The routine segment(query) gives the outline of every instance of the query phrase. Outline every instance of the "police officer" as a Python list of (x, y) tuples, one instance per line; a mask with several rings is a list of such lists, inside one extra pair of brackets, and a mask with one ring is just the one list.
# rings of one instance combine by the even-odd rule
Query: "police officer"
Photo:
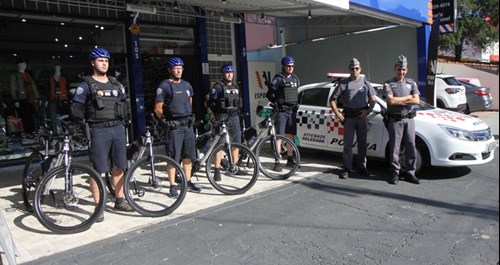
[[(234, 67), (231, 65), (224, 65), (220, 68), (223, 77), (222, 80), (215, 83), (211, 91), (209, 101), (209, 106), (216, 116), (219, 121), (225, 119), (228, 125), (228, 132), (230, 136), (231, 142), (237, 143), (241, 143), (241, 128), (239, 112), (243, 105), (242, 99), (240, 95), (238, 85), (233, 83), (234, 71)], [(220, 169), (220, 165), (222, 157), (222, 152), (216, 155), (214, 181), (221, 181)], [(239, 157), (239, 148), (232, 148), (232, 157)]]
[[(405, 77), (408, 70), (407, 63), (407, 59), (404, 55), (400, 55), (394, 67), (394, 77), (384, 83), (384, 92), (388, 106), (387, 110), (390, 153), (390, 166), (391, 176), (389, 180), (389, 184), (397, 184), (400, 175), (408, 181), (415, 184), (419, 184), (419, 180), (415, 175), (416, 164), (415, 129), (415, 124), (413, 119), (416, 114), (412, 109), (412, 105), (419, 104), (419, 90), (414, 80)], [(404, 164), (400, 165), (400, 148), (402, 142), (404, 149)]]
[[(376, 93), (370, 82), (365, 79), (361, 74), (361, 68), (360, 63), (356, 58), (352, 58), (349, 65), (350, 76), (341, 80), (335, 89), (330, 99), (331, 108), (338, 120), (342, 122), (344, 126), (343, 166), (342, 171), (338, 178), (345, 179), (351, 176), (353, 155), (352, 148), (354, 141), (354, 135), (356, 133), (358, 150), (357, 163), (356, 171), (367, 177), (371, 176), (366, 167), (367, 138), (368, 126), (367, 116), (369, 115), (376, 102), (375, 97)], [(337, 105), (337, 99), (340, 99), (343, 105), (343, 113), (340, 112)]]
[[(168, 139), (166, 143), (166, 153), (176, 161), (182, 160), (182, 164), (184, 172), (188, 181), (188, 191), (199, 193), (202, 189), (191, 182), (192, 164), (192, 160), (196, 157), (195, 136), (193, 128), (192, 99), (194, 92), (190, 83), (182, 79), (182, 75), (184, 67), (184, 63), (182, 59), (177, 57), (172, 57), (167, 63), (169, 77), (160, 83), (157, 92), (154, 109), (155, 112), (158, 117), (165, 120), (169, 126)], [(170, 196), (176, 199), (179, 195), (175, 180), (175, 168), (167, 165), (170, 185)]]
[[(286, 135), (293, 142), (297, 131), (296, 124), (297, 124), (296, 117), (298, 106), (298, 88), (300, 85), (300, 79), (293, 73), (295, 60), (291, 56), (286, 56), (281, 59), (282, 72), (274, 77), (268, 88), (269, 88), (267, 95), (268, 100), (275, 104), (278, 111), (275, 123), (277, 134), (282, 135)], [(294, 158), (293, 149), (287, 147), (287, 166), (293, 167), (296, 162)], [(281, 172), (283, 169), (279, 161), (275, 162), (274, 171)], [(281, 140), (277, 140), (277, 146), (281, 146)]]
[[(124, 171), (127, 167), (126, 150), (126, 137), (125, 128), (123, 122), (127, 114), (126, 101), (127, 97), (123, 85), (113, 77), (106, 75), (109, 65), (110, 55), (107, 50), (100, 48), (95, 48), (90, 53), (90, 62), (93, 68), (93, 75), (84, 77), (84, 81), (80, 83), (73, 97), (73, 101), (71, 107), (72, 113), (75, 118), (81, 120), (86, 119), (91, 129), (91, 145), (89, 149), (90, 160), (97, 172), (102, 173), (109, 172), (109, 167), (110, 161), (112, 168), (111, 172), (112, 178), (112, 182), (115, 189), (115, 195), (116, 201), (113, 209), (120, 211), (134, 211), (124, 198), (123, 185), (123, 181)], [(90, 182), (95, 202), (99, 201), (97, 187), (94, 182)], [(101, 214), (97, 221), (103, 221), (105, 217)]]

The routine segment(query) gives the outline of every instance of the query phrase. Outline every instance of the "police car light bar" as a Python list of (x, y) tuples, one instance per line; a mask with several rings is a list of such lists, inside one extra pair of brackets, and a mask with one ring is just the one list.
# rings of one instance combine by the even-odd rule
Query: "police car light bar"
[(327, 72), (327, 77), (330, 78), (343, 78), (351, 76), (349, 75), (351, 74), (343, 73), (333, 73), (329, 72), (328, 74)]

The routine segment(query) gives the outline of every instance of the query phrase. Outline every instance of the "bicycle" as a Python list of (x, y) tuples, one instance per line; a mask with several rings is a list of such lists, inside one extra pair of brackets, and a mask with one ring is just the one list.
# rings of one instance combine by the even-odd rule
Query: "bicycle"
[[(196, 148), (197, 156), (193, 161), (193, 175), (200, 170), (202, 165), (205, 165), (205, 172), (210, 183), (215, 189), (222, 193), (229, 195), (233, 195), (242, 194), (248, 191), (256, 183), (258, 176), (258, 169), (256, 157), (248, 147), (242, 144), (235, 143), (231, 143), (229, 137), (225, 120), (220, 120), (215, 127), (219, 130), (214, 134), (213, 129), (199, 136), (197, 127), (199, 123), (195, 125), (195, 130), (197, 142), (201, 139), (208, 137), (209, 141), (203, 145), (198, 143)], [(221, 180), (217, 181), (214, 179), (215, 167), (214, 167), (217, 156), (222, 157), (220, 170), (221, 176)], [(239, 157), (233, 157), (232, 152), (233, 148), (239, 149)]]
[[(33, 210), (33, 203), (34, 191), (38, 182), (39, 182), (43, 175), (53, 168), (62, 165), (64, 155), (62, 152), (62, 140), (60, 135), (55, 135), (49, 126), (50, 119), (45, 119), (41, 127), (38, 131), (39, 139), (43, 148), (42, 152), (38, 150), (31, 153), (24, 165), (22, 176), (22, 194), (25, 207), (27, 211), (32, 212)], [(73, 131), (77, 132), (72, 137), (72, 139), (78, 138), (81, 146), (89, 145), (86, 139), (87, 138), (83, 136), (81, 131), (77, 129), (77, 125), (74, 125)], [(104, 175), (105, 181), (110, 193), (114, 195), (114, 190), (109, 175)], [(61, 122), (69, 117), (68, 115), (63, 115), (63, 116), (56, 118)], [(51, 153), (51, 147), (53, 150)]]
[[(275, 180), (282, 180), (287, 179), (295, 173), (300, 168), (300, 153), (296, 144), (291, 140), (285, 136), (276, 134), (274, 122), (277, 112), (275, 106), (271, 105), (272, 109), (264, 108), (257, 114), (260, 116), (265, 118), (258, 124), (259, 132), (253, 140), (251, 136), (244, 137), (244, 141), (249, 148), (254, 152), (258, 162), (259, 169), (265, 176)], [(292, 148), (295, 159), (295, 163), (291, 165), (285, 161), (287, 161), (286, 153), (288, 148)], [(279, 139), (281, 142), (281, 146), (276, 146)], [(245, 135), (246, 128), (243, 128), (243, 135)], [(287, 165), (282, 168), (281, 164)]]
[[(61, 138), (59, 135), (55, 135), (52, 130), (50, 130), (49, 125), (50, 119), (45, 119), (43, 123), (37, 132), (42, 146), (43, 146), (43, 152), (38, 150), (31, 153), (27, 159), (24, 166), (22, 176), (22, 190), (23, 200), (26, 210), (30, 212), (33, 211), (32, 206), (33, 204), (34, 190), (41, 177), (51, 169), (62, 164), (63, 159)], [(57, 118), (60, 121), (66, 119), (69, 115), (65, 115)], [(83, 136), (79, 138), (82, 142), (81, 145), (85, 145)], [(76, 135), (81, 136), (78, 132)]]
[(63, 160), (62, 165), (53, 168), (43, 175), (37, 184), (35, 190), (33, 204), (33, 208), (35, 216), (44, 227), (54, 232), (64, 234), (76, 233), (84, 231), (90, 228), (104, 210), (106, 199), (104, 184), (99, 174), (91, 167), (82, 163), (72, 162), (71, 153), (74, 148), (74, 144), (71, 137), (74, 133), (64, 120), (63, 125), (64, 136), (62, 148)]
[[(131, 165), (125, 174), (124, 181), (124, 190), (125, 196), (131, 207), (144, 216), (152, 217), (156, 217), (168, 215), (178, 208), (186, 196), (187, 188), (187, 181), (182, 168), (175, 160), (165, 155), (154, 154), (153, 149), (154, 138), (150, 132), (149, 126), (146, 131), (145, 137), (142, 137), (135, 157), (130, 153), (130, 160)], [(176, 199), (169, 196), (170, 185), (166, 167), (173, 167), (176, 172), (176, 179), (179, 195)], [(147, 156), (143, 157), (146, 149), (149, 149)]]

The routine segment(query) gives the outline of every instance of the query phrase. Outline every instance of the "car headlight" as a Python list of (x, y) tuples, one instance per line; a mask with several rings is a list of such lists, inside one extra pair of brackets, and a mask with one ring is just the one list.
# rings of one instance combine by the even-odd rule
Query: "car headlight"
[(447, 134), (453, 137), (457, 138), (461, 140), (475, 141), (477, 140), (476, 137), (473, 132), (455, 127), (450, 126), (446, 125), (439, 125)]

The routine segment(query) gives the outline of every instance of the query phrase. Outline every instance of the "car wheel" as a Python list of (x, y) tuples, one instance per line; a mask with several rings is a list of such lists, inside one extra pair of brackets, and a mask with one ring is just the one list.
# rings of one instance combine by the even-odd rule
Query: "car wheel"
[(445, 109), (446, 108), (444, 104), (441, 100), (438, 100), (437, 103), (437, 107), (443, 109)]
[(417, 161), (416, 166), (416, 175), (420, 175), (423, 169), (424, 169), (430, 165), (429, 154), (428, 148), (427, 147), (424, 141), (419, 138), (416, 138), (416, 157)]
[(464, 114), (470, 115), (468, 114), (472, 113), (470, 111), (469, 104), (466, 104), (466, 109), (465, 107)]

